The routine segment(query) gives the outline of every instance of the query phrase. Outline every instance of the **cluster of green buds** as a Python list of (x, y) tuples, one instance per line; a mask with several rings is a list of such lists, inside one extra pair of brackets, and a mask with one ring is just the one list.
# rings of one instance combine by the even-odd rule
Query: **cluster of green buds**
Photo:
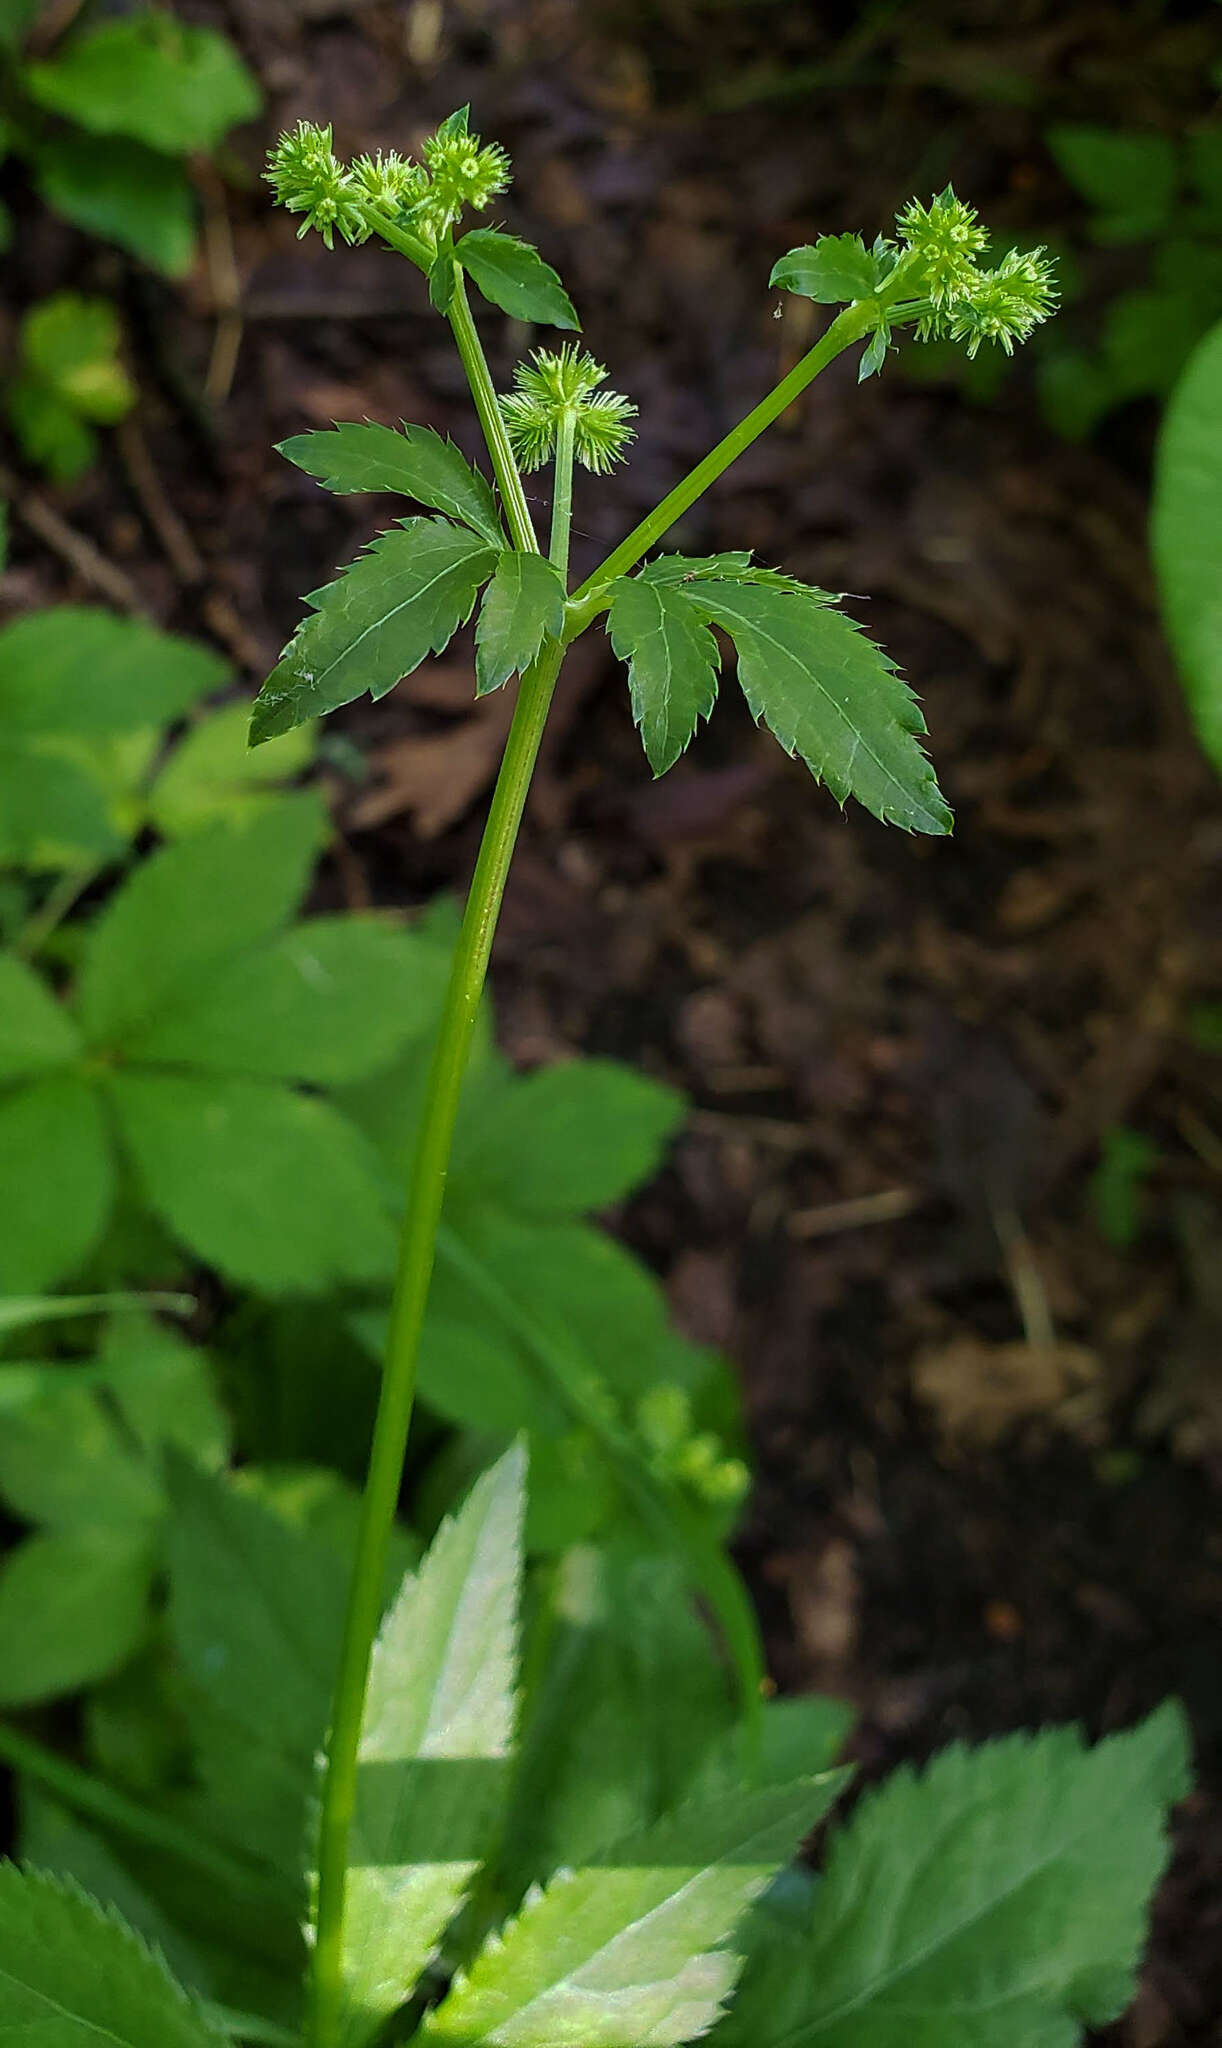
[(636, 1404), (636, 1426), (654, 1470), (710, 1507), (730, 1512), (739, 1506), (749, 1489), (750, 1475), (742, 1459), (727, 1454), (723, 1443), (713, 1432), (694, 1430), (690, 1397), (678, 1384), (664, 1383), (651, 1388)]
[(982, 268), (977, 261), (990, 239), (974, 208), (959, 199), (949, 186), (926, 206), (913, 199), (897, 215), (897, 234), (903, 247), (892, 276), (902, 280), (905, 294), (921, 298), (917, 335), (922, 340), (944, 337), (965, 342), (971, 359), (985, 340), (998, 343), (1008, 354), (1056, 309), (1057, 294), (1051, 262), (1042, 247), (1008, 253), (993, 268)]
[(588, 470), (604, 475), (635, 436), (629, 421), (637, 415), (637, 407), (621, 394), (599, 388), (605, 384), (607, 370), (574, 344), (563, 344), (559, 351), (535, 350), (529, 363), (519, 364), (514, 373), (514, 390), (499, 401), (515, 457), (523, 472), (537, 470), (551, 457), (563, 425), (570, 423), (575, 457)]
[(270, 157), (266, 175), (279, 201), (288, 211), (304, 215), (299, 234), (316, 229), (330, 248), (336, 233), (351, 244), (365, 241), (383, 218), (415, 234), (428, 248), (434, 248), (467, 208), (482, 210), (510, 184), (510, 160), (499, 144), (485, 144), (469, 130), (467, 108), (452, 114), (422, 146), (423, 163), (416, 164), (396, 151), (360, 156), (347, 165), (335, 154), (331, 127), (299, 122), (296, 129), (283, 135)]

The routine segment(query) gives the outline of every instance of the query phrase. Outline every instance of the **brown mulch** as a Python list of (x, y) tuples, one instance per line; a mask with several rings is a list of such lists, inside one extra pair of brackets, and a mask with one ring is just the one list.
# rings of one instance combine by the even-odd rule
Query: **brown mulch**
[[(1021, 369), (987, 410), (889, 369), (863, 388), (842, 361), (679, 529), (686, 551), (745, 545), (849, 599), (920, 689), (957, 831), (951, 843), (909, 839), (836, 807), (754, 727), (728, 681), (713, 724), (668, 778), (649, 781), (610, 651), (591, 636), (565, 677), (506, 906), (494, 967), (503, 1039), (525, 1064), (577, 1049), (622, 1056), (683, 1085), (695, 1108), (670, 1168), (621, 1221), (668, 1282), (678, 1316), (740, 1362), (761, 1477), (742, 1547), (780, 1684), (845, 1692), (862, 1711), (858, 1754), (874, 1770), (958, 1736), (1073, 1716), (1102, 1732), (1178, 1691), (1194, 1713), (1204, 1788), (1184, 1813), (1137, 2010), (1110, 2038), (1131, 2048), (1216, 2042), (1222, 2018), (1222, 1820), (1216, 1804), (1222, 1725), (1222, 1299), (1222, 1090), (1219, 1061), (1193, 1040), (1193, 1006), (1222, 996), (1222, 804), (1189, 734), (1159, 629), (1142, 539), (1153, 417), (1135, 408), (1090, 448), (1070, 448), (1044, 428)], [(263, 75), (274, 122), (330, 117), (344, 149), (409, 144), (457, 102), (513, 150), (518, 180), (503, 217), (545, 246), (584, 311), (587, 343), (642, 408), (637, 459), (605, 488), (581, 487), (577, 567), (589, 566), (807, 345), (810, 309), (767, 293), (773, 257), (819, 230), (880, 227), (909, 192), (954, 178), (998, 227), (1044, 237), (1073, 215), (1039, 138), (1053, 117), (1176, 125), (1197, 110), (1217, 7), (1119, 9), (1038, 1), (868, 9), (722, 0), (236, 1), (182, 10), (226, 23)], [(211, 261), (175, 296), (29, 210), (7, 267), (17, 303), (70, 281), (121, 293), (143, 382), (139, 435), (74, 492), (44, 493), (163, 621), (213, 634), (254, 682), (293, 626), (300, 598), (367, 537), (377, 508), (324, 496), (270, 453), (276, 439), (337, 417), (427, 420), (474, 449), (457, 366), (413, 273), (373, 249), (327, 254), (270, 212), (256, 182), (262, 136), (245, 135), (212, 207)], [(414, 903), (467, 879), (502, 732), (500, 704), (473, 711), (465, 649), (383, 701), (338, 716), (326, 743), (344, 849), (327, 882), (337, 900)], [(1140, 1237), (1123, 1252), (1102, 1238), (1088, 1195), (1102, 1137), (1118, 1124), (1140, 1128), (1159, 1148)], [(6, 602), (84, 592), (79, 572), (20, 531)], [(243, 314), (232, 396), (211, 411), (198, 398), (230, 291), (229, 237)], [(491, 322), (489, 342), (502, 381), (522, 340)]]

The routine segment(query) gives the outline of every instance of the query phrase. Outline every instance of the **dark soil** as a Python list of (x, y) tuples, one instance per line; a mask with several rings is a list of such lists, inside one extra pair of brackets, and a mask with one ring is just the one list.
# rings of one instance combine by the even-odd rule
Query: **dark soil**
[[(505, 1044), (526, 1064), (579, 1048), (622, 1056), (684, 1085), (695, 1109), (670, 1171), (622, 1218), (626, 1234), (667, 1277), (678, 1316), (740, 1361), (761, 1476), (742, 1547), (780, 1685), (845, 1692), (862, 1711), (858, 1753), (872, 1771), (960, 1736), (1078, 1716), (1093, 1733), (1123, 1725), (1175, 1690), (1195, 1717), (1204, 1788), (1184, 1810), (1137, 2010), (1108, 2038), (1129, 2048), (1218, 2042), (1222, 2017), (1222, 1683), (1222, 1287), (1222, 1067), (1193, 1037), (1194, 1006), (1222, 996), (1222, 805), (1190, 738), (1158, 627), (1142, 539), (1154, 416), (1134, 408), (1089, 449), (1066, 446), (1044, 427), (1022, 368), (987, 408), (889, 369), (860, 389), (843, 361), (678, 530), (686, 551), (744, 544), (825, 586), (870, 594), (853, 607), (919, 686), (958, 832), (951, 843), (907, 839), (835, 804), (753, 727), (731, 690), (684, 764), (650, 782), (615, 663), (599, 640), (583, 644), (563, 687), (497, 943), (495, 977)], [(362, 7), (335, 0), (238, 0), (216, 10), (264, 77), (274, 123), (331, 117), (343, 149), (410, 144), (458, 102), (514, 152), (518, 180), (504, 218), (546, 246), (584, 312), (588, 345), (642, 408), (634, 465), (578, 501), (579, 566), (590, 565), (807, 345), (809, 309), (765, 289), (774, 256), (819, 230), (880, 229), (903, 198), (953, 178), (998, 228), (1041, 239), (1078, 219), (1040, 141), (1051, 118), (1181, 125), (1218, 50), (1217, 7), (1070, 4), (814, 7), (778, 0), (428, 0)], [(298, 617), (298, 598), (367, 537), (378, 508), (325, 498), (270, 452), (283, 435), (338, 418), (425, 419), (471, 445), (457, 367), (413, 273), (374, 249), (327, 253), (271, 213), (256, 183), (262, 135), (249, 134), (211, 206), (210, 263), (175, 297), (31, 211), (9, 262), (15, 298), (99, 279), (125, 296), (144, 388), (137, 429), (75, 493), (45, 494), (162, 621), (218, 636), (256, 682)], [(337, 717), (327, 744), (342, 840), (327, 886), (338, 900), (413, 902), (468, 878), (501, 732), (499, 705), (475, 715), (465, 647), (384, 701)], [(1103, 1138), (1119, 1124), (1147, 1133), (1159, 1150), (1134, 1243), (1121, 1252), (1101, 1235), (1088, 1192)], [(10, 605), (89, 590), (76, 571), (24, 530), (3, 593)], [(211, 410), (198, 397), (232, 292), (230, 234), (242, 325), (232, 396)], [(523, 338), (490, 323), (501, 378)]]

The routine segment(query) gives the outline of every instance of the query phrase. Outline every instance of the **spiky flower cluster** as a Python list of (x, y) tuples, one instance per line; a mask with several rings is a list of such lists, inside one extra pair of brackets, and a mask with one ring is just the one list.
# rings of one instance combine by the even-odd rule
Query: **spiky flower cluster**
[(422, 152), (428, 169), (430, 222), (438, 231), (459, 217), (467, 205), (481, 211), (512, 182), (510, 159), (499, 143), (482, 144), (480, 137), (469, 133), (464, 117), (452, 117), (424, 144)]
[(416, 164), (396, 151), (363, 154), (346, 166), (333, 150), (332, 127), (299, 122), (296, 130), (283, 135), (270, 155), (267, 176), (281, 205), (304, 216), (300, 235), (315, 227), (330, 248), (336, 231), (349, 243), (363, 242), (373, 230), (367, 216), (370, 207), (410, 228), (431, 250), (467, 207), (481, 210), (510, 183), (510, 161), (504, 150), (469, 133), (466, 108), (449, 117), (423, 145), (424, 164)]
[(352, 174), (341, 162), (333, 150), (331, 125), (319, 126), (300, 121), (295, 131), (284, 133), (270, 155), (266, 176), (278, 200), (289, 212), (304, 214), (299, 239), (312, 228), (319, 232), (329, 249), (337, 230), (348, 243), (359, 243), (369, 238), (361, 207), (361, 194)]
[(540, 468), (552, 454), (562, 416), (571, 416), (574, 428), (574, 449), (578, 460), (594, 473), (605, 474), (635, 436), (629, 422), (637, 413), (637, 407), (621, 394), (598, 389), (606, 380), (607, 370), (574, 344), (566, 344), (557, 352), (535, 350), (530, 363), (519, 364), (514, 373), (515, 390), (499, 401), (515, 457), (524, 472)]
[(918, 338), (944, 337), (966, 341), (968, 356), (974, 358), (983, 340), (995, 341), (1008, 354), (1054, 311), (1058, 297), (1051, 263), (1041, 247), (1028, 252), (1011, 252), (991, 269), (980, 269), (976, 259), (988, 244), (988, 232), (979, 222), (975, 209), (959, 199), (950, 185), (926, 206), (912, 199), (897, 216), (897, 232), (904, 249), (894, 269), (906, 292), (919, 299)]

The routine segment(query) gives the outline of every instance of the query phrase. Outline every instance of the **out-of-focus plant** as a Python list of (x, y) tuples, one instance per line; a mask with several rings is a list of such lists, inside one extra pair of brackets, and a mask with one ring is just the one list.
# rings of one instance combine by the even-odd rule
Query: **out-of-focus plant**
[(1157, 453), (1152, 521), (1152, 546), (1166, 626), (1201, 745), (1214, 766), (1222, 774), (1222, 325), (1220, 321), (1197, 346), (1172, 394), (1163, 425)]

